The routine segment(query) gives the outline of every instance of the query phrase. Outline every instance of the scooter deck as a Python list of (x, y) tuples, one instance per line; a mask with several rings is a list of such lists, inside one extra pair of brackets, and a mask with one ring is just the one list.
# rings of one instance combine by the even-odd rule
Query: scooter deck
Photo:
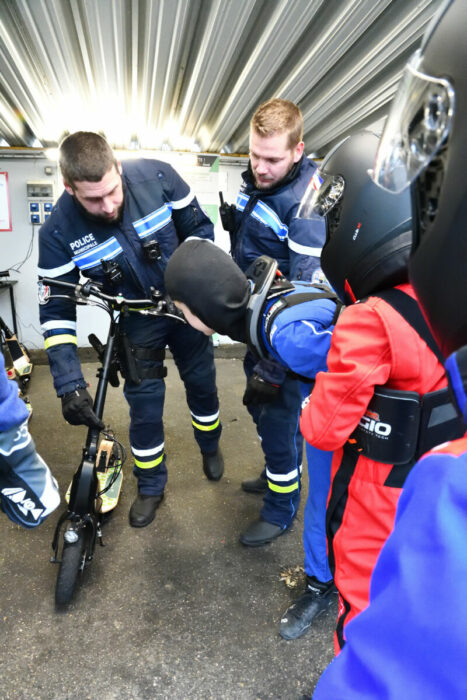
[[(106, 513), (115, 508), (118, 502), (122, 485), (123, 477), (120, 460), (112, 459), (113, 451), (113, 445), (111, 441), (103, 439), (100, 444), (96, 459), (98, 467), (97, 472), (97, 477), (98, 481), (96, 493), (99, 494), (96, 499), (95, 506), (96, 513)], [(65, 497), (67, 503), (69, 503), (72, 483), (72, 481), (67, 490)], [(117, 476), (115, 478), (115, 472), (119, 472)], [(111, 483), (112, 485), (108, 488)]]
[[(105, 513), (115, 508), (118, 502), (121, 490), (123, 479), (123, 472), (121, 470), (110, 489), (97, 498), (96, 511), (101, 513)], [(115, 472), (119, 469), (119, 465), (114, 467), (110, 467), (104, 472), (97, 472), (98, 480), (98, 492), (102, 491), (107, 487), (114, 477)]]
[[(121, 490), (123, 479), (123, 471), (120, 472), (112, 485), (108, 490), (97, 498), (95, 510), (99, 513), (106, 513), (115, 508), (118, 502)], [(116, 466), (114, 467), (110, 467), (105, 471), (98, 471), (97, 474), (98, 482), (97, 493), (104, 491), (110, 483), (114, 477), (115, 472), (120, 468)], [(66, 503), (69, 503), (72, 483), (71, 481), (65, 496)]]

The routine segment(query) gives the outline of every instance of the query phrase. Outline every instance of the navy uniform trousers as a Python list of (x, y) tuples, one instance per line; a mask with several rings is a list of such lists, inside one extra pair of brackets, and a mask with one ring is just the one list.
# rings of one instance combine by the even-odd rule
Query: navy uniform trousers
[[(265, 457), (265, 468), (262, 474), (267, 477), (268, 488), (263, 501), (263, 505), (260, 515), (264, 519), (281, 527), (287, 527), (295, 517), (300, 503), (300, 494), (303, 442), (299, 427), (299, 420), (301, 405), (299, 381), (287, 377), (281, 386), (280, 394), (273, 402), (246, 406), (255, 423)], [(244, 369), (248, 381), (258, 360), (251, 352), (247, 351), (244, 360)]]
[[(189, 326), (172, 319), (148, 317), (130, 313), (123, 321), (124, 329), (133, 345), (159, 350), (169, 347), (184, 385), (195, 438), (202, 453), (216, 451), (222, 428), (220, 421), (212, 340)], [(124, 386), (124, 394), (130, 408), (130, 441), (134, 462), (134, 473), (138, 480), (138, 493), (149, 495), (158, 495), (163, 493), (167, 480), (167, 472), (164, 440), (163, 413), (165, 394), (165, 383), (163, 378), (144, 378), (138, 385), (126, 379)], [(137, 360), (146, 368), (162, 366), (162, 360)], [(180, 407), (180, 421), (183, 421), (183, 411)]]

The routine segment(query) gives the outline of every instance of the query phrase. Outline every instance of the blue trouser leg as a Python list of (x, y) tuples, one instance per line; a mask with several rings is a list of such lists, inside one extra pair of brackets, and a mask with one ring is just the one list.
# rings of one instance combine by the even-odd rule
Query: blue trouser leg
[(191, 413), (194, 436), (202, 452), (214, 452), (217, 448), (222, 429), (219, 416), (219, 404), (216, 385), (216, 375), (214, 361), (214, 353), (211, 339), (188, 325), (177, 324), (172, 330), (169, 336), (168, 343), (181, 378), (185, 386), (187, 402)]
[[(296, 514), (300, 503), (300, 475), (303, 441), (299, 429), (299, 419), (301, 399), (297, 380), (285, 379), (278, 397), (274, 402), (249, 407), (249, 411), (255, 421), (265, 457), (266, 471), (268, 489), (264, 497), (261, 515), (267, 521), (283, 527), (289, 526)], [(251, 376), (256, 359), (248, 352), (245, 357), (244, 366), (247, 377)]]
[[(124, 386), (124, 394), (130, 408), (130, 443), (134, 461), (134, 473), (137, 478), (139, 493), (149, 495), (159, 495), (163, 493), (167, 480), (167, 473), (164, 443), (163, 414), (165, 391), (165, 381), (160, 378), (147, 378), (136, 384), (126, 380)], [(165, 319), (130, 314), (124, 321), (124, 327), (132, 343), (137, 346), (155, 349), (162, 349), (166, 347), (168, 331), (170, 327), (169, 322)], [(140, 360), (138, 366), (144, 368), (162, 367), (162, 360)]]
[(167, 480), (167, 473), (164, 442), (164, 433), (162, 420), (165, 392), (165, 382), (161, 379), (147, 379), (142, 381), (139, 386), (126, 381), (124, 387), (124, 394), (130, 406), (130, 443), (135, 465), (134, 473), (138, 480), (138, 493), (149, 495), (159, 495), (163, 493)]
[[(169, 345), (186, 389), (187, 400), (191, 413), (195, 436), (201, 450), (207, 452), (214, 451), (217, 447), (221, 431), (212, 344), (208, 338), (190, 327), (169, 319), (139, 316), (135, 313), (124, 320), (124, 328), (133, 344), (140, 347), (159, 349)], [(138, 480), (138, 493), (150, 495), (162, 494), (167, 480), (167, 473), (164, 446), (163, 413), (165, 390), (165, 380), (157, 378), (145, 378), (138, 385), (125, 380), (124, 393), (130, 407), (130, 442), (135, 464), (134, 473)], [(144, 370), (162, 366), (161, 360), (146, 359), (138, 361), (138, 366)]]
[[(304, 521), (303, 542), (305, 555), (304, 560), (304, 571), (309, 576), (313, 576), (322, 582), (330, 581), (332, 577), (328, 562), (325, 524), (326, 508), (330, 482), (332, 452), (320, 450), (305, 442), (309, 478), (308, 495), (304, 510)], [(300, 383), (300, 387), (303, 398), (309, 395), (310, 385)]]

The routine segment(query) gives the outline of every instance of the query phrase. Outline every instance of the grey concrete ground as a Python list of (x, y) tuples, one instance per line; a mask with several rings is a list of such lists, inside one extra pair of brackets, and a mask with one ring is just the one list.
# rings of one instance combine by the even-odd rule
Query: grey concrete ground
[[(261, 450), (251, 421), (241, 402), (243, 387), (242, 362), (237, 359), (217, 359), (218, 381), (224, 430), (221, 443), (226, 463), (225, 477), (216, 484), (204, 478), (181, 383), (173, 363), (169, 359), (165, 419), (169, 477), (166, 498), (151, 525), (138, 531), (128, 526), (128, 511), (135, 494), (135, 481), (131, 474), (131, 457), (127, 460), (121, 500), (104, 530), (104, 548), (97, 547), (94, 560), (85, 571), (74, 599), (66, 611), (55, 610), (54, 590), (57, 567), (50, 563), (50, 545), (58, 511), (38, 530), (25, 531), (1, 516), (2, 543), (0, 552), (2, 653), (0, 668), (0, 695), (1, 699), (118, 700), (182, 699), (295, 700), (311, 695), (320, 674), (332, 658), (332, 636), (337, 609), (334, 605), (301, 640), (285, 642), (276, 631), (282, 613), (296, 594), (280, 580), (281, 569), (303, 564), (301, 534), (306, 482), (301, 509), (293, 530), (263, 548), (249, 549), (239, 544), (238, 535), (259, 513), (261, 498), (241, 492), (241, 480), (258, 475), (262, 465)], [(29, 389), (34, 409), (30, 428), (40, 452), (54, 471), (63, 495), (80, 457), (86, 429), (64, 423), (47, 366), (35, 366)], [(105, 417), (127, 448), (128, 413), (121, 389), (110, 388)], [(95, 387), (95, 364), (84, 364), (86, 379)]]

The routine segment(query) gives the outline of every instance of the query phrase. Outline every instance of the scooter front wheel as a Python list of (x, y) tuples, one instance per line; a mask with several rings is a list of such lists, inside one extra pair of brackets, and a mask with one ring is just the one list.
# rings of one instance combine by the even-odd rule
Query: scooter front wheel
[(70, 543), (65, 541), (63, 548), (62, 555), (57, 576), (55, 592), (55, 601), (57, 606), (62, 606), (69, 603), (73, 595), (78, 577), (84, 566), (86, 554), (86, 542), (85, 529), (82, 528), (76, 531), (77, 537), (77, 541)]

